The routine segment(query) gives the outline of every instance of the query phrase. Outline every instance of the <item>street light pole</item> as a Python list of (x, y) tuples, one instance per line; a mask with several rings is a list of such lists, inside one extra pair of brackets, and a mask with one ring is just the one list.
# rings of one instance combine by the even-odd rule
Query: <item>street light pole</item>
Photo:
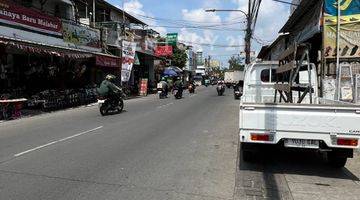
[(241, 10), (237, 9), (236, 10), (232, 9), (207, 9), (206, 12), (240, 12), (245, 15), (247, 24), (246, 26), (245, 33), (244, 42), (245, 40), (245, 45), (244, 50), (246, 55), (245, 59), (245, 63), (248, 64), (251, 62), (251, 55), (250, 57), (251, 49), (251, 39), (252, 35), (251, 24), (251, 20), (248, 13), (251, 13), (249, 12), (247, 13)]

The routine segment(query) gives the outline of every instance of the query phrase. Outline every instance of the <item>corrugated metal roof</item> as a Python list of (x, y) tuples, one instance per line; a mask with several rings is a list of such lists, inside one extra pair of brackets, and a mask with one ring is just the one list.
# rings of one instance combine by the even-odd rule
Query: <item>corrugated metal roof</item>
[(299, 20), (302, 20), (308, 16), (305, 16), (306, 12), (308, 11), (320, 1), (323, 2), (323, 0), (302, 0), (300, 4), (289, 18), (287, 22), (285, 24), (280, 30), (279, 33), (290, 32), (294, 26), (298, 23)]

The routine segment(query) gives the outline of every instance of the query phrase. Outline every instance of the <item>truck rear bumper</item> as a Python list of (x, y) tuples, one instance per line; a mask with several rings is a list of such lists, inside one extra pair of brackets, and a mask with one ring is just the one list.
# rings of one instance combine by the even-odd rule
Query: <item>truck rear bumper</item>
[[(257, 130), (244, 130), (240, 129), (240, 133), (239, 135), (241, 143), (267, 144), (283, 144), (285, 139), (294, 139), (311, 140), (315, 140), (319, 141), (321, 149), (331, 148), (352, 149), (360, 149), (360, 135), (339, 134), (321, 133), (314, 133), (292, 132), (281, 131), (273, 132)], [(339, 144), (340, 139), (342, 141), (355, 141), (352, 143), (342, 143), (340, 146)], [(257, 138), (251, 135), (257, 135)]]

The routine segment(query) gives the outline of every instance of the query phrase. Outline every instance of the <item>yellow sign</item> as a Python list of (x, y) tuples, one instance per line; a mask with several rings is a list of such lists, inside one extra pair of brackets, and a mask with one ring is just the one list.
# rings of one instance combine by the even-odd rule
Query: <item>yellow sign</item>
[[(360, 15), (358, 14), (356, 15), (342, 16), (340, 19), (341, 23), (340, 30), (340, 58), (351, 58), (360, 57)], [(337, 41), (337, 16), (324, 16), (324, 52), (325, 58), (335, 58), (336, 56), (337, 49), (336, 45)]]

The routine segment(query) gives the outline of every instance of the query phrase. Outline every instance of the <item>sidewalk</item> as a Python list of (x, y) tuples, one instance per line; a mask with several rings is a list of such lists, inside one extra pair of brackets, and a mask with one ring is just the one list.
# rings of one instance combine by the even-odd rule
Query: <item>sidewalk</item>
[[(73, 109), (83, 108), (88, 107), (92, 107), (98, 105), (98, 104), (99, 103), (96, 102), (92, 103), (84, 105), (72, 107), (57, 110), (49, 111), (44, 111), (40, 109), (24, 109), (20, 112), (22, 112), (22, 117), (12, 120), (0, 120), (0, 123), (4, 123), (4, 122), (17, 120), (26, 118), (30, 118), (36, 116), (53, 113), (70, 110)], [(125, 97), (124, 99), (125, 101), (135, 99), (143, 98), (149, 96), (154, 95), (155, 94), (150, 94), (146, 96), (135, 96)]]

